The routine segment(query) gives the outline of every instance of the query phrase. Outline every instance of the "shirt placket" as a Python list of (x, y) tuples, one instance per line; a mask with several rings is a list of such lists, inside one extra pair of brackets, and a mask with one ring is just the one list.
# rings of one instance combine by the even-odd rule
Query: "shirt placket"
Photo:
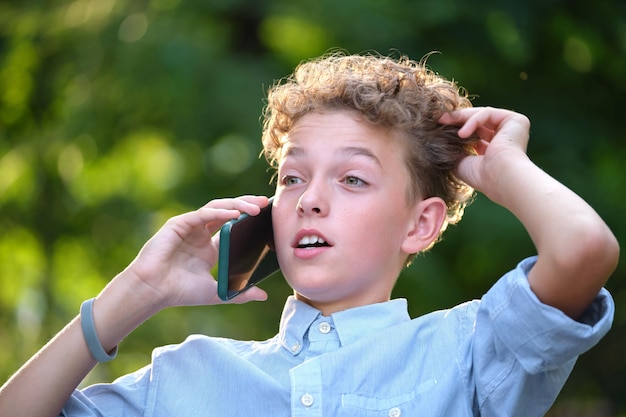
[(294, 368), (290, 371), (292, 388), (291, 393), (291, 417), (316, 416), (323, 416), (322, 399), (322, 387), (320, 357), (306, 362)]
[(291, 417), (304, 416), (323, 416), (323, 397), (321, 368), (325, 354), (338, 348), (340, 344), (336, 333), (333, 328), (332, 321), (328, 318), (322, 317), (315, 321), (308, 330), (308, 348), (300, 353), (306, 357), (305, 361), (300, 365), (291, 369), (290, 373), (291, 379)]

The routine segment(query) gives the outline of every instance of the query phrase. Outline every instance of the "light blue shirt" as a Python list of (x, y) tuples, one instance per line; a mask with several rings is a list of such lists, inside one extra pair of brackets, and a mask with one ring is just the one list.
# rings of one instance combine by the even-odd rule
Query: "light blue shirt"
[(239, 417), (324, 416), (330, 417), (469, 416), (544, 416), (568, 377), (578, 355), (592, 347), (610, 329), (615, 303), (604, 288), (579, 322), (572, 320), (558, 310), (540, 303), (529, 287), (527, 274), (536, 259), (528, 258), (503, 277), (478, 301), (472, 301), (447, 310), (434, 312), (415, 319), (409, 318), (405, 299), (346, 310), (327, 317), (311, 306), (291, 298), (286, 302), (278, 334), (267, 342), (242, 341), (195, 335), (178, 345), (162, 347), (154, 351), (151, 365), (108, 384), (98, 384), (74, 393), (64, 409), (64, 416), (185, 416), (235, 416)]

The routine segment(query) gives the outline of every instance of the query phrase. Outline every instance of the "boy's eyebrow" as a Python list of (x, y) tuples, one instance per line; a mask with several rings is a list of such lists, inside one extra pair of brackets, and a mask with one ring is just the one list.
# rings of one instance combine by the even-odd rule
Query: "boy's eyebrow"
[[(354, 146), (347, 146), (339, 149), (339, 153), (348, 156), (363, 156), (373, 161), (382, 168), (382, 164), (378, 157), (369, 149), (364, 147)], [(306, 150), (300, 147), (294, 146), (290, 146), (286, 148), (286, 151), (283, 157), (291, 156), (296, 158), (306, 154)]]
[(354, 146), (347, 146), (349, 147), (344, 147), (340, 149), (340, 153), (344, 154), (347, 156), (363, 156), (370, 159), (382, 168), (382, 164), (377, 156), (369, 149), (364, 147)]

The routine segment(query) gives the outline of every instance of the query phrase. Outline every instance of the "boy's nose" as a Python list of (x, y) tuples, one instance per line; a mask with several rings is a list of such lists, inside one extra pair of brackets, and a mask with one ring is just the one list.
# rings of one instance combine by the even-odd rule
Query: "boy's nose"
[[(312, 207), (309, 211), (314, 213), (319, 214), (321, 213), (321, 209), (318, 207)], [(299, 205), (298, 207), (298, 211), (303, 214), (305, 213), (305, 209), (301, 206), (303, 205)]]
[(304, 192), (300, 197), (298, 202), (297, 209), (298, 213), (304, 215), (310, 214), (321, 215), (326, 215), (328, 211), (328, 205), (320, 190), (313, 190), (309, 189)]

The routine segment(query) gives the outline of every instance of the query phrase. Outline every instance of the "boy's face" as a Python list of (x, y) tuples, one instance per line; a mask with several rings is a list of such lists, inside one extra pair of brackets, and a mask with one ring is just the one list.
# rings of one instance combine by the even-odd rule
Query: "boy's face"
[(372, 126), (350, 111), (335, 111), (326, 114), (309, 113), (297, 121), (290, 132), (279, 163), (277, 188), (273, 211), (274, 230), (276, 249), (283, 274), (295, 292), (297, 298), (317, 307), (326, 315), (348, 308), (387, 300), (408, 254), (404, 249), (404, 242), (414, 224), (418, 203), (408, 205), (409, 174), (403, 159), (403, 145), (387, 131)]

